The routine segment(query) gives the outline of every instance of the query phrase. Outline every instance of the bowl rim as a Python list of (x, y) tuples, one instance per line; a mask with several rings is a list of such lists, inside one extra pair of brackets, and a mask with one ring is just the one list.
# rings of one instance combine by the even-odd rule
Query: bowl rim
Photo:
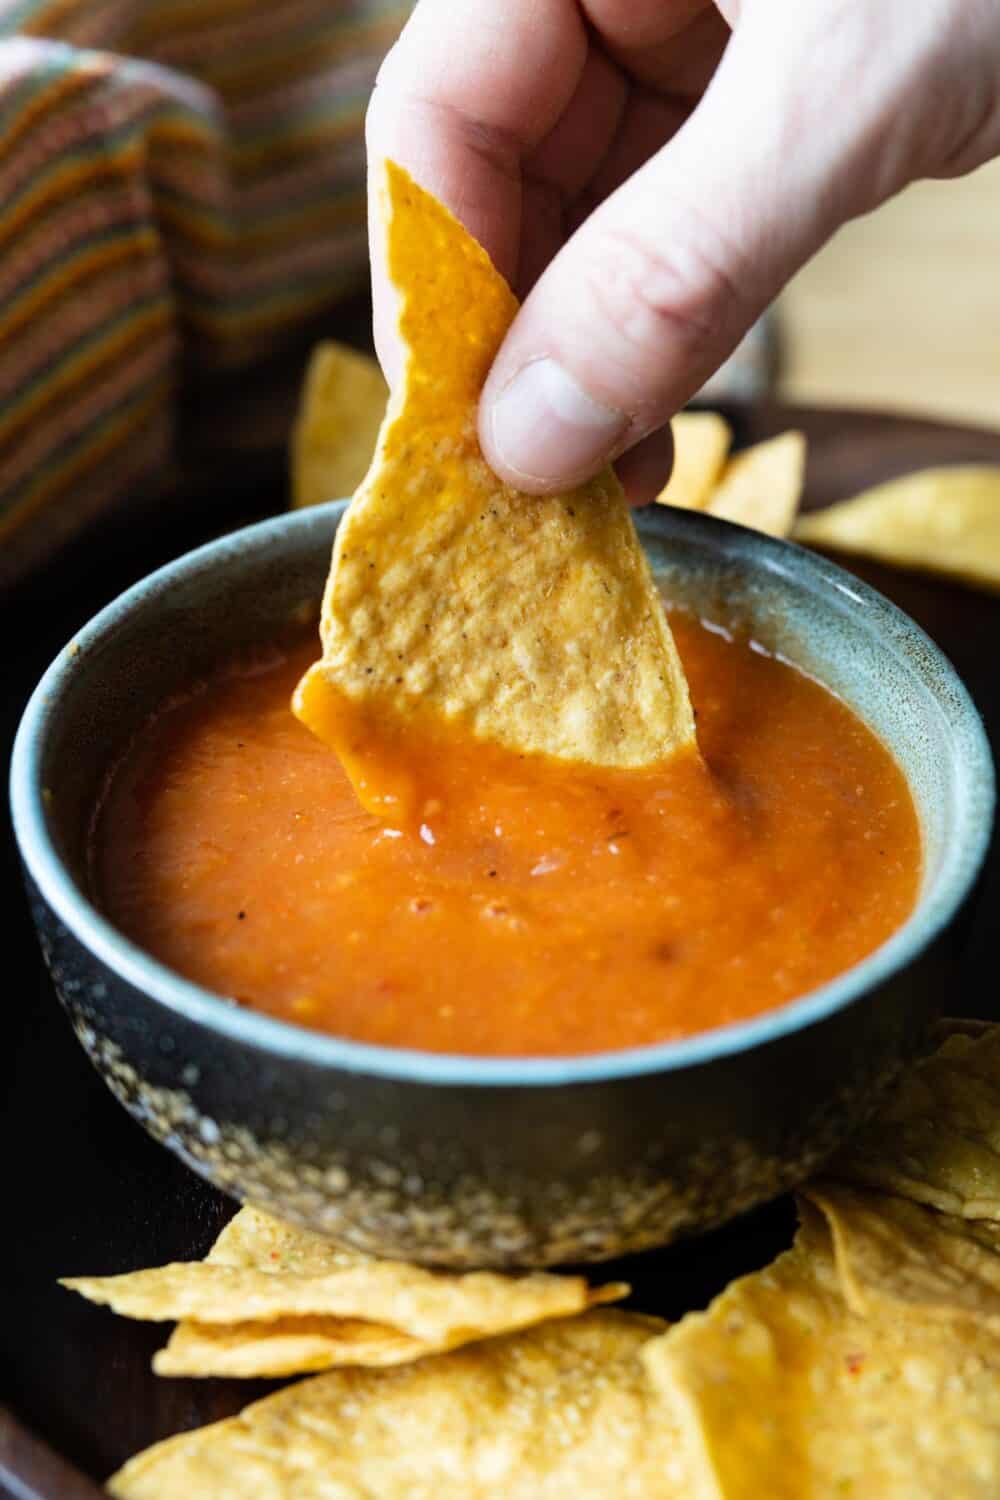
[(438, 1053), (359, 1042), (316, 1031), (243, 1007), (178, 975), (121, 934), (77, 886), (48, 833), (41, 758), (48, 728), (59, 711), (62, 685), (79, 653), (175, 582), (251, 547), (261, 549), (291, 529), (327, 531), (328, 523), (343, 514), (347, 501), (334, 501), (304, 510), (292, 511), (211, 540), (144, 577), (101, 609), (57, 655), (40, 680), (22, 715), (11, 760), (10, 797), (15, 835), (26, 870), (55, 917), (106, 967), (171, 1013), (274, 1056), (318, 1067), (409, 1083), (471, 1087), (550, 1086), (612, 1082), (695, 1067), (773, 1043), (842, 1011), (920, 955), (944, 929), (973, 887), (990, 843), (995, 802), (995, 774), (989, 743), (978, 709), (948, 658), (913, 620), (877, 591), (821, 555), (788, 542), (692, 512), (655, 507), (637, 516), (640, 531), (688, 530), (708, 536), (721, 551), (744, 559), (749, 548), (775, 577), (794, 575), (841, 597), (843, 607), (868, 611), (889, 647), (916, 649), (933, 670), (931, 690), (960, 750), (966, 778), (965, 825), (949, 837), (937, 877), (904, 924), (868, 957), (823, 985), (776, 1008), (678, 1040), (575, 1056), (486, 1056)]

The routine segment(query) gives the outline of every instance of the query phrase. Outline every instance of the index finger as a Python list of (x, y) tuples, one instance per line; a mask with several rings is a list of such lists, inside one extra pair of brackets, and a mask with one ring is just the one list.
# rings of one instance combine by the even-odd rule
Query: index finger
[[(377, 205), (372, 178), (390, 156), (447, 206), (486, 249), (497, 268), (513, 283), (516, 275), (521, 234), (521, 160), (550, 132), (570, 101), (587, 57), (587, 34), (576, 0), (420, 0), (401, 36), (383, 64), (368, 111), (369, 203)], [(373, 303), (376, 347), (390, 383), (398, 370), (393, 294), (382, 263), (380, 225), (371, 224)]]

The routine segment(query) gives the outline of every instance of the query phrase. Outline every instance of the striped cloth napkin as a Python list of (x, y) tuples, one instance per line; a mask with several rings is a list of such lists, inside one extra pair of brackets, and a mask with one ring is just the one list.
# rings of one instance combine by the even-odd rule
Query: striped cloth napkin
[(171, 458), (178, 386), (245, 369), (366, 278), (362, 117), (379, 63), (410, 8), (398, 0), (45, 0), (0, 1), (0, 589), (37, 564)]

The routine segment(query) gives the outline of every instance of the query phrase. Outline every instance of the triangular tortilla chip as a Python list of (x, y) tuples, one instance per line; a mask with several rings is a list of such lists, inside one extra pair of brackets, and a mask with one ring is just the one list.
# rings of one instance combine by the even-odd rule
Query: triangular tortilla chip
[(108, 1482), (118, 1500), (294, 1500), (500, 1500), (673, 1500), (690, 1494), (675, 1426), (640, 1362), (640, 1350), (664, 1328), (659, 1320), (615, 1312), (596, 1312), (390, 1371), (340, 1370), (295, 1384), (247, 1407), (239, 1416), (167, 1440), (136, 1456)]
[(970, 465), (931, 469), (892, 480), (854, 498), (801, 517), (794, 531), (795, 540), (819, 547), (872, 558), (902, 567), (924, 570), (993, 589), (1000, 588), (1000, 467)]
[(657, 503), (691, 509), (704, 509), (708, 504), (724, 466), (732, 441), (732, 429), (720, 414), (712, 412), (682, 412), (673, 418), (671, 425), (674, 448), (674, 461), (669, 481), (656, 498)]
[(628, 1293), (622, 1283), (591, 1290), (583, 1277), (549, 1274), (441, 1273), (365, 1255), (247, 1207), (235, 1215), (204, 1262), (184, 1262), (118, 1276), (71, 1278), (61, 1284), (125, 1316), (152, 1321), (184, 1320), (154, 1364), (159, 1374), (275, 1375), (330, 1367), (338, 1363), (394, 1364), (553, 1318), (565, 1317)]
[(272, 1378), (305, 1374), (346, 1366), (389, 1367), (419, 1359), (439, 1348), (391, 1328), (375, 1323), (336, 1317), (291, 1316), (269, 1320), (210, 1323), (189, 1319), (180, 1320), (165, 1346), (154, 1354), (152, 1364), (156, 1375), (183, 1377)]
[(994, 1335), (1000, 1334), (1000, 1224), (952, 1217), (897, 1197), (826, 1180), (808, 1184), (801, 1192), (824, 1216), (830, 1231), (842, 1293), (850, 1309), (862, 1315), (962, 1319)]
[(388, 270), (400, 296), (400, 331), (408, 353), (404, 376), (393, 395), (373, 465), (339, 528), (322, 614), (323, 659), (304, 678), (295, 699), (298, 716), (337, 750), (369, 806), (378, 809), (381, 801), (363, 771), (373, 715), (406, 727), (416, 720), (464, 728), (476, 738), (518, 753), (536, 753), (593, 765), (627, 767), (653, 764), (694, 741), (694, 723), (680, 661), (622, 492), (611, 470), (572, 492), (544, 499), (522, 495), (499, 482), (481, 456), (476, 434), (477, 402), (489, 367), (516, 310), (517, 301), (482, 249), (443, 206), (389, 162), (386, 180)]
[(980, 1334), (970, 1323), (859, 1317), (848, 1310), (841, 1296), (826, 1228), (807, 1204), (796, 1246), (764, 1270), (734, 1282), (704, 1313), (690, 1314), (669, 1333), (645, 1346), (641, 1358), (676, 1413), (692, 1470), (691, 1496), (703, 1500), (824, 1500), (838, 1496), (874, 1496), (884, 1500), (988, 1500), (1000, 1492), (1000, 1341)]
[(937, 1051), (905, 1072), (873, 1120), (855, 1135), (825, 1168), (826, 1175), (893, 1193), (957, 1217), (1000, 1221), (1000, 1026), (993, 1026), (978, 1035), (953, 1035)]
[(329, 340), (318, 345), (311, 356), (303, 388), (300, 408), (292, 436), (292, 500), (297, 508), (348, 497), (360, 485), (371, 463), (388, 400), (388, 388), (377, 360), (350, 347)]
[(802, 494), (805, 473), (806, 443), (802, 433), (792, 430), (755, 445), (735, 455), (726, 467), (706, 506), (707, 512), (720, 518), (779, 537), (785, 537), (791, 532)]

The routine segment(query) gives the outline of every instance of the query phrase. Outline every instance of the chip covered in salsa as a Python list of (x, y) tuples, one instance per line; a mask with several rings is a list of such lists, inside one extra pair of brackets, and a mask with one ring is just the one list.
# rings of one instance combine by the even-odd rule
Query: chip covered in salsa
[(510, 750), (603, 767), (651, 766), (695, 744), (694, 722), (683, 670), (621, 487), (610, 467), (579, 488), (542, 498), (520, 494), (494, 476), (479, 448), (475, 415), (486, 375), (517, 309), (517, 300), (482, 248), (448, 210), (390, 161), (382, 191), (387, 266), (399, 298), (399, 330), (406, 357), (401, 379), (393, 393), (371, 467), (338, 528), (321, 617), (322, 659), (312, 664), (295, 695), (295, 712), (339, 754), (364, 804), (390, 817), (406, 783), (373, 747), (373, 731), (392, 719), (403, 738), (410, 728), (450, 731)]

